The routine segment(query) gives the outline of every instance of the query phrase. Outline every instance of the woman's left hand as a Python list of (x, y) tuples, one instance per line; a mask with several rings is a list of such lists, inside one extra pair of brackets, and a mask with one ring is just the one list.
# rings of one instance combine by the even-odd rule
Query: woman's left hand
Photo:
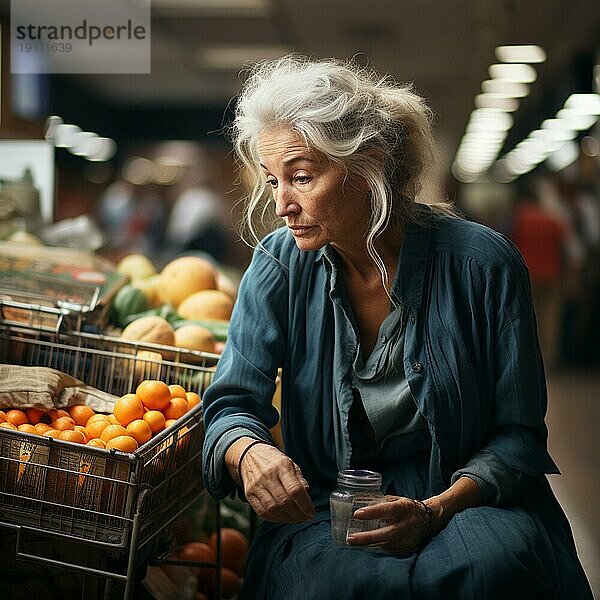
[(439, 531), (440, 516), (433, 505), (429, 511), (421, 502), (406, 497), (392, 496), (387, 496), (384, 502), (358, 509), (353, 513), (353, 518), (365, 520), (372, 520), (379, 519), (384, 520), (388, 523), (375, 530), (351, 534), (346, 540), (352, 546), (376, 545), (387, 552), (407, 555), (421, 548), (428, 539)]

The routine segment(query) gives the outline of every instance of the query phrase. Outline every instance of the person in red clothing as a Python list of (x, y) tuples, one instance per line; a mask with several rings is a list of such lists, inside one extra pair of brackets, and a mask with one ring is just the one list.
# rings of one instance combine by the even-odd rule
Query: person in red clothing
[(512, 238), (522, 254), (530, 272), (534, 304), (537, 318), (540, 343), (545, 363), (550, 369), (556, 364), (562, 302), (561, 284), (564, 262), (565, 246), (569, 236), (569, 226), (560, 216), (544, 206), (535, 195), (529, 192), (524, 194), (516, 209), (513, 223)]

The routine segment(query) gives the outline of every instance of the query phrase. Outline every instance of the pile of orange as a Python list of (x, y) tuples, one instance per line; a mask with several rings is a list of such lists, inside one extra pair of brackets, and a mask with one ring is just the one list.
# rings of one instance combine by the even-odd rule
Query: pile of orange
[[(221, 568), (220, 572), (221, 584), (221, 597), (225, 599), (234, 598), (241, 589), (241, 578), (243, 574), (248, 552), (248, 541), (245, 535), (237, 529), (223, 527), (220, 532), (221, 544)], [(203, 599), (214, 598), (217, 590), (216, 571), (216, 565), (211, 567), (209, 563), (216, 563), (217, 553), (217, 536), (216, 531), (205, 542), (197, 541), (188, 542), (179, 549), (176, 558), (189, 562), (198, 581), (197, 600)], [(203, 566), (193, 564), (204, 562)]]
[(197, 393), (187, 391), (180, 385), (174, 384), (170, 385), (158, 380), (143, 380), (134, 393), (124, 395), (115, 403), (112, 414), (97, 413), (90, 407), (83, 405), (74, 405), (64, 410), (58, 409), (45, 412), (31, 408), (23, 410), (15, 409), (0, 412), (0, 428), (7, 428), (95, 447), (132, 452), (163, 430), (171, 426), (189, 410), (202, 401)]

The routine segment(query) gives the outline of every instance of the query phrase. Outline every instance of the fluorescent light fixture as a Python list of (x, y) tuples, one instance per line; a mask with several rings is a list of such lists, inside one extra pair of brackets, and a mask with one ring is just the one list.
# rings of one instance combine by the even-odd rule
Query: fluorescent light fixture
[(540, 46), (534, 45), (508, 45), (504, 46), (500, 46), (495, 49), (495, 53), (498, 60), (503, 63), (540, 63), (545, 61), (547, 57), (545, 52)]
[(456, 179), (464, 183), (471, 183), (476, 181), (478, 177), (478, 173), (474, 173), (466, 169), (461, 165), (455, 161), (451, 168), (452, 172)]
[(75, 144), (79, 133), (81, 133), (81, 129), (77, 125), (71, 124), (63, 124), (58, 125), (55, 130), (55, 146), (58, 147), (69, 148)]
[(474, 103), (477, 108), (492, 108), (508, 112), (514, 112), (519, 107), (519, 103), (516, 99), (497, 94), (487, 93), (476, 95)]
[(263, 60), (273, 60), (281, 57), (289, 52), (289, 47), (276, 45), (267, 45), (231, 46), (215, 46), (203, 48), (198, 54), (200, 65), (207, 68), (218, 69), (239, 69), (249, 62), (257, 62)]
[(600, 115), (600, 94), (588, 93), (576, 93), (578, 94), (573, 94), (564, 102), (564, 107), (568, 109), (575, 109), (586, 114), (593, 115)]
[(505, 112), (494, 109), (477, 109), (472, 111), (468, 127), (477, 124), (484, 124), (489, 129), (506, 131), (512, 127), (514, 121), (512, 117)]
[(572, 130), (583, 131), (589, 129), (595, 124), (598, 119), (598, 115), (592, 115), (583, 113), (576, 109), (562, 109), (555, 116), (565, 122)]
[(501, 63), (497, 64), (494, 64), (489, 67), (489, 74), (491, 78), (520, 83), (531, 83), (535, 81), (537, 77), (535, 69), (528, 64), (508, 63)]
[(85, 157), (94, 153), (96, 141), (99, 137), (96, 133), (88, 131), (80, 131), (74, 138), (74, 142), (69, 150), (73, 155)]
[(579, 148), (577, 144), (571, 140), (562, 145), (548, 157), (547, 162), (550, 168), (555, 171), (559, 171), (565, 168), (574, 162), (579, 157)]
[(516, 98), (521, 98), (527, 96), (529, 93), (529, 88), (526, 84), (509, 81), (501, 79), (490, 79), (482, 82), (481, 86), (483, 93), (491, 93), (502, 94), (509, 97)]
[(113, 157), (117, 150), (117, 144), (113, 139), (105, 137), (98, 137), (96, 143), (94, 153), (88, 156), (88, 160), (95, 162), (104, 162), (109, 160)]

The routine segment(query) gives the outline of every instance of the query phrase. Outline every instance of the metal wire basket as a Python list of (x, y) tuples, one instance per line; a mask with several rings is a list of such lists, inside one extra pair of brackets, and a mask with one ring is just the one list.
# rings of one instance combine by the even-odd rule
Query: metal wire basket
[[(189, 506), (203, 491), (201, 473), (201, 452), (204, 433), (200, 404), (171, 426), (130, 454), (90, 447), (7, 429), (0, 429), (0, 524), (17, 529), (20, 537), (27, 532), (92, 544), (107, 550), (121, 550), (129, 554), (125, 573), (116, 573), (88, 564), (66, 564), (67, 568), (126, 581), (126, 598), (131, 590), (131, 574), (136, 552)], [(107, 336), (71, 331), (61, 332), (60, 310), (54, 324), (44, 325), (49, 319), (38, 314), (35, 306), (29, 306), (31, 319), (26, 323), (21, 312), (18, 321), (0, 320), (0, 362), (25, 366), (44, 366), (59, 370), (117, 397), (133, 391), (141, 379), (150, 378), (180, 384), (186, 389), (202, 394), (212, 379), (218, 356), (170, 347), (130, 342)], [(17, 555), (49, 564), (57, 562), (50, 558), (23, 553), (22, 548), (17, 547)], [(0, 312), (7, 304), (0, 303)]]

